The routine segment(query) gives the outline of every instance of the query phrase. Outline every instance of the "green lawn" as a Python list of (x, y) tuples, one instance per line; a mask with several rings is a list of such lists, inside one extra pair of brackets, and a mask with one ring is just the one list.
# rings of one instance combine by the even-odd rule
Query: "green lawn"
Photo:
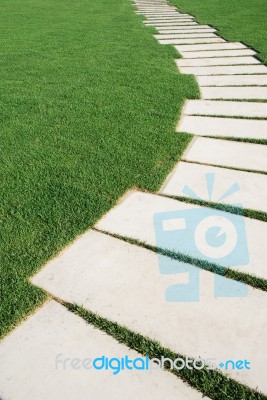
[(267, 4), (267, 0), (181, 0), (169, 0), (172, 4), (176, 5), (179, 9), (196, 17), (198, 22), (204, 24), (209, 24), (218, 29), (219, 35), (230, 41), (240, 41), (260, 52), (259, 56), (262, 61), (267, 62), (267, 31), (266, 26)]
[(157, 189), (178, 158), (190, 139), (190, 135), (178, 135), (174, 130), (184, 99), (198, 97), (198, 90), (192, 77), (179, 75), (173, 60), (175, 54), (173, 50), (157, 43), (150, 30), (143, 25), (141, 17), (135, 15), (129, 0), (2, 0), (0, 20), (1, 69), (0, 114), (1, 133), (0, 137), (1, 151), (0, 178), (1, 201), (0, 206), (1, 230), (0, 250), (1, 256), (0, 269), (0, 337), (5, 334), (26, 315), (45, 299), (46, 295), (28, 283), (28, 278), (50, 258), (78, 234), (92, 226), (99, 217), (110, 208), (125, 191), (135, 185), (148, 190)]

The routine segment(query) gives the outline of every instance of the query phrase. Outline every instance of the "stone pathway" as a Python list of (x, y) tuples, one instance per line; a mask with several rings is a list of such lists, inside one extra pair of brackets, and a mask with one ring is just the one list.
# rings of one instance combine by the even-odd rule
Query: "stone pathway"
[[(164, 0), (136, 0), (137, 13), (147, 17), (143, 24), (155, 27), (158, 32), (154, 38), (162, 44), (173, 44), (182, 57), (174, 61), (182, 74), (194, 74), (201, 90), (201, 100), (186, 100), (176, 133), (185, 132), (196, 135), (178, 163), (158, 193), (130, 192), (90, 230), (84, 234), (47, 264), (30, 282), (50, 293), (56, 299), (77, 304), (88, 310), (150, 338), (184, 356), (210, 358), (216, 357), (216, 362), (224, 363), (229, 359), (246, 359), (251, 362), (252, 370), (230, 369), (227, 373), (235, 380), (267, 394), (267, 383), (265, 377), (267, 292), (247, 286), (247, 296), (243, 296), (244, 285), (200, 268), (156, 253), (140, 245), (132, 244), (122, 239), (130, 238), (148, 245), (178, 252), (205, 262), (195, 247), (184, 248), (181, 242), (169, 240), (173, 231), (180, 229), (173, 213), (182, 212), (193, 213), (197, 205), (181, 201), (181, 197), (194, 201), (199, 199), (228, 205), (242, 203), (243, 207), (256, 211), (267, 212), (267, 149), (265, 145), (239, 141), (250, 139), (267, 139), (267, 104), (261, 101), (267, 98), (267, 69), (255, 56), (256, 52), (241, 43), (231, 43), (219, 37), (213, 27), (198, 24), (192, 16), (180, 12)], [(201, 394), (167, 371), (157, 370), (152, 373), (133, 371), (113, 376), (111, 372), (62, 367), (62, 363), (57, 363), (57, 356), (71, 360), (98, 357), (141, 357), (138, 353), (89, 325), (54, 300), (50, 300), (4, 340), (0, 347), (0, 361), (5, 367), (0, 377), (0, 399), (23, 400), (27, 398), (46, 399), (85, 399), (128, 398), (197, 400), (202, 398)], [(249, 256), (248, 261), (235, 266), (235, 270), (252, 277), (267, 281), (266, 222), (202, 206), (197, 208), (206, 215), (213, 215), (213, 223), (220, 225), (222, 218), (233, 220), (239, 226), (245, 226), (247, 246)], [(221, 294), (227, 285), (236, 285), (239, 291), (237, 297), (214, 295), (214, 290)], [(190, 286), (191, 276), (199, 283), (197, 287)], [(219, 260), (215, 263), (223, 268), (228, 265)], [(184, 301), (177, 299), (180, 292), (185, 296)]]

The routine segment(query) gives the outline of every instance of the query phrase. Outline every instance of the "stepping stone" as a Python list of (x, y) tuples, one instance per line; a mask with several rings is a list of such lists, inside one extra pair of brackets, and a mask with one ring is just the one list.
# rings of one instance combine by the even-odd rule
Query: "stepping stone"
[(200, 76), (203, 75), (227, 75), (250, 74), (256, 74), (267, 73), (267, 67), (263, 65), (238, 65), (236, 66), (218, 66), (196, 67), (179, 67), (181, 73), (188, 74), (192, 74)]
[(244, 49), (247, 47), (241, 43), (235, 42), (237, 43), (233, 43), (225, 42), (224, 43), (216, 44), (206, 44), (192, 45), (175, 46), (178, 51), (182, 55), (186, 52), (199, 51), (220, 50), (228, 50), (232, 49), (233, 50), (240, 49)]
[(206, 76), (199, 76), (196, 78), (198, 83), (200, 87), (213, 86), (254, 86), (252, 85), (259, 86), (267, 86), (267, 75), (251, 75), (228, 75), (222, 76), (224, 75)]
[(252, 87), (240, 87), (236, 88), (230, 87), (205, 87), (201, 88), (202, 98), (207, 99), (258, 99), (267, 100), (267, 87), (256, 87), (250, 86)]
[[(101, 331), (88, 324), (82, 319), (54, 301), (50, 301), (46, 304), (7, 337), (0, 346), (0, 354), (1, 364), (6, 366), (1, 370), (0, 383), (1, 387), (0, 392), (1, 398), (16, 400), (35, 399), (42, 400), (49, 399), (53, 400), (60, 399), (70, 400), (75, 399), (122, 399), (126, 397), (131, 399), (144, 398), (152, 399), (159, 398), (163, 399), (167, 396), (174, 400), (179, 398), (192, 399), (201, 399), (201, 393), (190, 388), (172, 374), (157, 368), (151, 372), (132, 370), (130, 374), (122, 370), (114, 377), (112, 370), (104, 370), (100, 371), (93, 368), (89, 369), (88, 360), (103, 356), (110, 358), (115, 357), (122, 358), (128, 355), (130, 359), (142, 356)], [(85, 359), (84, 366), (87, 361), (87, 369), (81, 365)]]
[(204, 30), (207, 31), (209, 30), (216, 31), (216, 29), (212, 28), (207, 25), (208, 26), (202, 25), (197, 25), (195, 26), (184, 26), (176, 28), (170, 27), (166, 26), (168, 27), (158, 28), (165, 31), (166, 31), (166, 33), (173, 30), (178, 30), (184, 32), (188, 32), (192, 31), (192, 32)]
[(176, 29), (170, 28), (172, 29), (162, 29), (158, 30), (162, 35), (165, 34), (189, 34), (194, 35), (192, 34), (207, 33), (212, 33), (216, 32), (216, 30), (211, 28), (199, 29), (188, 29), (184, 30), (183, 28), (174, 28)]
[[(114, 321), (156, 341), (178, 353), (194, 357), (211, 358), (218, 364), (229, 359), (235, 360), (246, 359), (251, 362), (252, 372), (244, 368), (240, 371), (229, 368), (229, 375), (239, 381), (267, 393), (267, 384), (265, 371), (266, 349), (266, 323), (267, 301), (266, 293), (250, 288), (247, 297), (237, 298), (214, 298), (214, 275), (204, 270), (200, 271), (199, 301), (189, 302), (178, 301), (170, 303), (165, 300), (165, 293), (171, 285), (179, 290), (180, 272), (178, 267), (188, 267), (186, 275), (198, 272), (196, 268), (162, 257), (161, 262), (176, 269), (176, 273), (161, 275), (159, 269), (159, 260), (156, 254), (145, 249), (97, 232), (89, 231), (77, 240), (35, 276), (33, 282), (57, 297), (80, 305), (109, 320)], [(141, 399), (166, 399), (171, 392), (171, 397), (182, 400), (200, 398), (196, 392), (184, 386), (177, 379), (177, 390), (173, 390), (171, 373), (149, 374), (150, 379), (140, 371), (140, 387), (147, 378), (147, 398), (143, 392)], [(127, 197), (122, 206), (130, 204), (136, 209), (135, 198), (139, 209), (142, 204), (143, 197), (131, 194), (131, 198)], [(137, 399), (135, 377), (128, 373), (129, 379), (133, 379), (133, 387), (126, 398)], [(56, 336), (59, 349), (54, 349), (54, 354), (65, 353), (61, 349), (64, 344), (62, 337)], [(82, 357), (96, 355), (101, 337), (91, 352), (85, 350)], [(115, 346), (126, 347), (110, 339), (115, 349), (113, 356), (121, 357), (121, 352), (117, 351)], [(81, 343), (83, 349), (87, 343), (97, 330), (92, 330), (91, 335), (87, 335)], [(107, 346), (103, 345), (100, 355), (110, 356), (110, 351), (106, 351)], [(170, 380), (169, 386), (165, 386), (162, 377)], [(123, 399), (118, 393), (115, 397), (111, 392), (110, 398)], [(160, 391), (155, 395), (155, 390), (167, 390), (163, 397)], [(118, 374), (116, 379), (111, 375), (114, 384), (122, 375)], [(60, 321), (56, 321), (56, 330), (60, 329)], [(109, 381), (103, 386), (110, 391)], [(154, 388), (149, 385), (159, 379)], [(81, 341), (84, 337), (78, 337), (76, 342)], [(125, 349), (123, 356), (131, 351)], [(64, 336), (69, 337), (67, 328)], [(119, 390), (123, 390), (121, 386), (118, 381)], [(103, 332), (103, 341), (107, 339)], [(104, 375), (98, 373), (99, 379)], [(182, 391), (177, 396), (178, 389)], [(86, 398), (101, 398), (95, 396)], [(80, 355), (79, 350), (76, 355)]]
[(224, 101), (192, 100), (188, 100), (185, 104), (183, 111), (183, 115), (201, 115), (235, 117), (260, 118), (267, 118), (267, 103), (244, 102)]
[[(224, 39), (222, 39), (218, 37), (210, 37), (206, 38), (202, 38), (188, 39), (189, 38), (181, 39), (172, 39), (162, 40), (158, 40), (160, 44), (181, 44), (200, 43), (212, 43), (223, 42)], [(190, 67), (181, 67), (184, 68), (192, 68)]]
[(225, 57), (234, 57), (249, 56), (256, 55), (256, 51), (249, 49), (239, 49), (235, 50), (227, 50), (205, 51), (185, 52), (183, 54), (183, 58), (190, 59), (208, 58)]
[(241, 119), (212, 117), (192, 116), (185, 115), (181, 119), (180, 123), (179, 123), (177, 128), (177, 132), (185, 132), (201, 136), (228, 137), (250, 139), (267, 139), (267, 121), (263, 120), (255, 120)]
[[(263, 279), (267, 278), (267, 265), (266, 245), (267, 223), (257, 220), (223, 212), (205, 207), (201, 207), (172, 199), (156, 195), (138, 192), (132, 192), (117, 206), (109, 212), (96, 224), (96, 228), (111, 233), (130, 238), (135, 239), (153, 246), (157, 246), (153, 222), (156, 214), (161, 213), (168, 213), (167, 217), (173, 217), (169, 212), (180, 211), (189, 215), (198, 207), (199, 214), (208, 213), (214, 217), (214, 223), (216, 223), (218, 215), (218, 226), (222, 226), (219, 220), (222, 216), (230, 219), (234, 216), (237, 225), (243, 221), (245, 221), (248, 249), (250, 259), (248, 265), (235, 267), (236, 270), (249, 274), (253, 274)], [(186, 254), (201, 259), (205, 259), (193, 245), (187, 249)], [(174, 246), (173, 242), (163, 243), (161, 247), (169, 250), (173, 250)], [(177, 251), (183, 251), (183, 244), (179, 241), (175, 241), (175, 246)], [(223, 264), (224, 261), (218, 259), (216, 264)]]
[[(193, 189), (193, 191), (200, 199), (207, 201), (212, 201), (225, 204), (236, 204), (241, 203), (244, 208), (267, 212), (267, 175), (210, 166), (183, 162), (179, 162), (176, 167), (174, 172), (164, 186), (160, 193), (172, 196), (182, 196), (194, 198), (193, 193), (184, 193), (183, 189), (186, 185)], [(211, 198), (207, 189), (206, 180), (208, 174), (213, 174), (214, 178), (213, 193)], [(221, 199), (221, 197), (233, 184), (238, 185), (237, 191), (231, 195)]]
[(145, 21), (144, 20), (144, 24), (148, 26), (155, 26), (155, 28), (159, 28), (168, 26), (173, 27), (178, 26), (176, 27), (185, 26), (190, 26), (197, 25), (197, 23), (195, 22), (166, 22), (162, 23), (162, 22), (158, 24)]
[(170, 22), (172, 23), (179, 22), (177, 23), (182, 22), (191, 22), (192, 20), (193, 19), (183, 18), (179, 18), (175, 17), (175, 18), (157, 19), (159, 20), (152, 19), (154, 20), (150, 19), (147, 19), (147, 22), (150, 23), (159, 24), (163, 22), (163, 23)]
[(238, 65), (245, 64), (243, 65), (254, 64), (260, 64), (260, 61), (253, 57), (248, 56), (246, 57), (224, 57), (220, 58), (220, 57), (211, 58), (189, 59), (180, 59), (176, 60), (176, 63), (178, 67), (190, 67), (205, 66), (209, 66), (234, 65)]
[(267, 146), (256, 144), (237, 142), (215, 139), (195, 137), (187, 149), (183, 156), (184, 160), (188, 161), (208, 164), (235, 168), (240, 169), (254, 170), (267, 172)]
[[(205, 33), (180, 33), (168, 34), (164, 34), (154, 35), (155, 38), (159, 40), (162, 39), (162, 40), (171, 39), (190, 38), (204, 38), (211, 37), (215, 37), (217, 36), (212, 33), (206, 32), (208, 33), (203, 32)], [(182, 60), (185, 61), (187, 60)]]

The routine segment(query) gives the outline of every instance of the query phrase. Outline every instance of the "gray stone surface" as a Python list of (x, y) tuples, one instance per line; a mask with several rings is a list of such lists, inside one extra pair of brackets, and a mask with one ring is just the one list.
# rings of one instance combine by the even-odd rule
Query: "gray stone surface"
[(196, 26), (197, 24), (197, 23), (193, 21), (191, 22), (167, 22), (153, 23), (145, 21), (144, 20), (144, 24), (150, 26), (155, 26), (156, 28), (165, 27), (171, 27), (192, 26)]
[(188, 100), (185, 104), (183, 111), (183, 115), (207, 115), (214, 116), (212, 115), (221, 116), (231, 117), (235, 116), (237, 117), (262, 118), (267, 118), (267, 103), (259, 102), (247, 102), (225, 101), (199, 100)]
[[(215, 35), (213, 36), (215, 37), (201, 38), (194, 38), (187, 39), (189, 38), (183, 39), (175, 39), (157, 40), (162, 44), (186, 44), (205, 43), (212, 43), (223, 42), (223, 39), (220, 38)], [(190, 72), (184, 72), (182, 69), (188, 68), (188, 69), (193, 67), (183, 67), (179, 68), (182, 70), (182, 73), (192, 73)], [(198, 67), (201, 68), (205, 68), (203, 67)], [(212, 35), (214, 34), (209, 34)]]
[(267, 146), (256, 144), (237, 142), (225, 140), (207, 138), (195, 137), (183, 155), (183, 159), (187, 161), (202, 163), (235, 168), (267, 172)]
[[(205, 33), (187, 33), (183, 32), (185, 33), (176, 33), (162, 34), (154, 35), (156, 39), (161, 40), (171, 39), (190, 38), (188, 39), (197, 38), (205, 38), (216, 37), (214, 34), (209, 32)], [(185, 61), (187, 60), (182, 60)]]
[(267, 139), (267, 120), (254, 120), (242, 119), (228, 118), (192, 116), (184, 115), (178, 124), (177, 129), (178, 132), (185, 132), (201, 136), (228, 137), (250, 139)]
[[(152, 373), (134, 370), (130, 372), (122, 371), (114, 376), (111, 370), (99, 370), (83, 368), (80, 360), (91, 359), (104, 356), (110, 358), (115, 357), (119, 358), (127, 356), (131, 359), (142, 356), (103, 332), (96, 329), (55, 301), (49, 301), (2, 342), (0, 348), (1, 371), (0, 378), (0, 395), (3, 400), (24, 400), (28, 399), (43, 400), (73, 400), (106, 399), (153, 399), (157, 398), (164, 400), (167, 396), (174, 400), (179, 398), (192, 399), (201, 399), (201, 394), (190, 388), (173, 375), (157, 368)], [(59, 360), (70, 359), (63, 365)], [(70, 367), (73, 362), (74, 368)], [(57, 365), (56, 357), (59, 361)]]
[(250, 85), (257, 86), (267, 86), (267, 74), (257, 75), (253, 74), (249, 75), (228, 75), (222, 76), (224, 75), (206, 76), (198, 76), (197, 79), (199, 86), (203, 87), (214, 86), (252, 86)]
[(267, 74), (267, 67), (264, 65), (237, 65), (235, 66), (218, 66), (196, 67), (179, 67), (180, 73), (188, 74), (192, 74), (200, 76), (203, 75), (232, 75), (255, 74)]
[(249, 49), (239, 49), (235, 50), (221, 50), (211, 51), (213, 50), (205, 51), (201, 51), (183, 52), (183, 58), (188, 59), (190, 59), (212, 58), (213, 59), (219, 57), (233, 57), (250, 56), (254, 55), (257, 53), (253, 50)]
[(203, 99), (254, 99), (267, 100), (267, 87), (253, 86), (248, 87), (202, 87), (201, 92)]
[[(159, 33), (162, 34), (168, 34), (185, 33), (190, 34), (207, 33), (211, 33), (216, 32), (216, 30), (212, 28), (195, 29), (190, 27), (186, 27), (188, 28), (186, 29), (182, 28), (173, 28), (163, 29), (165, 28), (158, 29)], [(201, 53), (200, 51), (199, 53)]]
[(176, 47), (180, 54), (184, 55), (184, 52), (205, 51), (216, 50), (228, 50), (232, 49), (233, 50), (240, 49), (244, 49), (247, 47), (241, 43), (237, 42), (230, 43), (225, 41), (224, 43), (212, 44), (208, 44), (188, 45), (184, 45), (176, 46)]
[[(187, 273), (160, 274), (157, 254), (103, 234), (91, 231), (82, 236), (46, 267), (33, 279), (35, 283), (62, 299), (79, 304), (103, 317), (116, 322), (133, 330), (158, 341), (180, 354), (186, 354), (194, 357), (215, 358), (216, 363), (230, 359), (246, 359), (251, 362), (252, 370), (228, 370), (232, 377), (252, 387), (257, 387), (266, 392), (267, 388), (264, 369), (266, 354), (266, 323), (267, 301), (266, 293), (250, 288), (248, 297), (239, 298), (215, 298), (213, 292), (214, 278), (213, 274), (204, 270), (200, 271), (200, 298), (198, 302), (165, 302), (165, 292), (168, 287), (185, 281), (184, 275), (188, 276), (188, 272), (195, 272), (196, 268), (187, 266)], [(170, 387), (166, 387), (160, 375), (154, 389), (150, 389), (150, 381), (157, 379), (152, 373), (146, 389), (149, 394), (143, 393), (138, 398), (135, 392), (135, 381), (133, 376), (133, 387), (130, 398), (141, 399), (162, 399), (160, 390), (155, 396), (155, 392), (159, 386), (166, 391), (165, 399), (169, 397), (168, 392), (174, 389), (170, 378)], [(177, 381), (177, 388), (170, 397), (182, 400), (198, 398), (196, 392), (182, 390), (177, 397), (177, 390), (180, 390), (180, 381)], [(109, 397), (113, 399), (121, 399), (125, 397), (111, 395)], [(112, 382), (119, 382), (123, 375), (119, 374), (116, 379)], [(104, 345), (101, 354), (109, 353)], [(147, 377), (141, 374), (140, 385)], [(96, 351), (101, 343), (101, 337), (96, 344)], [(85, 336), (85, 343), (89, 340)], [(166, 263), (171, 261), (165, 258)], [(104, 386), (109, 387), (108, 383)]]
[[(178, 67), (189, 67), (208, 66), (239, 65), (260, 64), (259, 60), (253, 57), (249, 56), (245, 56), (243, 57), (220, 57), (210, 58), (188, 59), (180, 59), (176, 60), (176, 63)], [(163, 37), (161, 35), (158, 35), (155, 37), (159, 36)]]
[[(218, 167), (214, 167), (210, 166), (184, 162), (179, 162), (174, 171), (165, 184), (160, 193), (172, 196), (183, 196), (192, 198), (192, 195), (183, 193), (183, 189), (187, 185), (203, 200), (208, 201), (212, 201), (225, 204), (236, 204), (241, 203), (244, 208), (267, 212), (267, 175)], [(206, 180), (207, 174), (214, 174), (214, 181), (212, 197), (211, 198), (207, 189)], [(234, 184), (238, 184), (239, 190), (227, 197), (220, 200), (221, 196)]]

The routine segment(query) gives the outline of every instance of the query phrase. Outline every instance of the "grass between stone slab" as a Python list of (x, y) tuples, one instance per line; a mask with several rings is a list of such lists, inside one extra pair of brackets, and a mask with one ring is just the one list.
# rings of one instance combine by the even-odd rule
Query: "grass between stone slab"
[(0, 27), (1, 55), (0, 142), (1, 148), (0, 183), (1, 194), (0, 213), (1, 224), (0, 259), (0, 337), (5, 334), (45, 299), (44, 293), (28, 283), (28, 278), (68, 243), (91, 226), (114, 205), (127, 189), (136, 185), (148, 190), (157, 190), (189, 142), (191, 135), (175, 133), (175, 126), (185, 98), (198, 98), (198, 88), (193, 77), (180, 75), (174, 63), (175, 50), (158, 43), (136, 14), (129, 0), (66, 0), (62, 1), (46, 0), (2, 0), (1, 5)]
[[(216, 370), (190, 370), (185, 368), (179, 371), (175, 370), (170, 371), (166, 362), (166, 370), (168, 370), (188, 384), (201, 392), (205, 395), (214, 400), (262, 400), (267, 399), (267, 397), (260, 393), (251, 389), (224, 375), (220, 372)], [(174, 360), (179, 357), (185, 359), (183, 355), (178, 354), (167, 348), (162, 346), (159, 342), (143, 336), (115, 322), (110, 321), (77, 305), (68, 303), (63, 303), (69, 310), (82, 318), (88, 323), (105, 332), (113, 337), (119, 342), (124, 344), (130, 348), (135, 350), (144, 356), (149, 356), (149, 358), (161, 358), (162, 356)]]
[(177, 0), (170, 0), (169, 3), (176, 6), (182, 11), (196, 17), (197, 21), (201, 24), (210, 25), (218, 29), (218, 35), (223, 37), (229, 41), (235, 42), (240, 41), (259, 52), (258, 56), (263, 62), (267, 63), (267, 36), (266, 25), (267, 3), (265, 0), (256, 0), (252, 1), (248, 0)]

